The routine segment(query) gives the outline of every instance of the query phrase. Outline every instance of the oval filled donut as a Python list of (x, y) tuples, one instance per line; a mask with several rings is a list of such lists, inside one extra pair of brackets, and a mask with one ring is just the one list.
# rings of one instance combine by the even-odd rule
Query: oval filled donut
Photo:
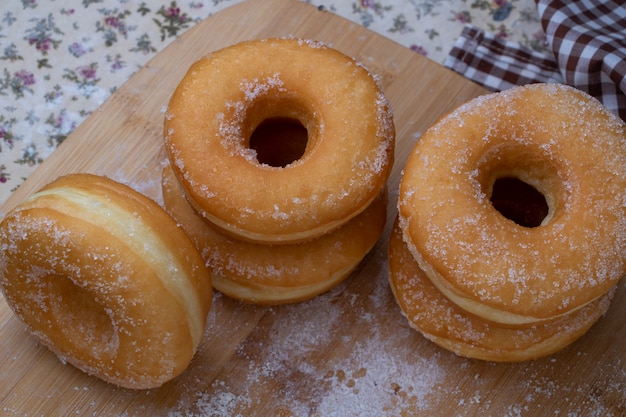
[(203, 335), (212, 296), (210, 276), (199, 253), (190, 239), (169, 215), (153, 201), (130, 188), (107, 178), (88, 174), (74, 174), (59, 178), (26, 199), (6, 215), (0, 226), (0, 285), (8, 304), (38, 340), (57, 354), (60, 359), (108, 382), (127, 388), (141, 389), (157, 387), (177, 376), (187, 367)]
[(395, 298), (410, 326), (438, 345), (460, 356), (496, 362), (512, 362), (536, 359), (557, 352), (578, 339), (607, 311), (614, 293), (614, 288), (598, 299), (573, 312), (543, 322), (516, 326), (505, 325), (486, 321), (460, 308), (444, 296), (432, 283), (418, 265), (402, 238), (402, 233), (396, 221), (391, 235), (388, 248), (389, 264), (389, 281)]
[[(434, 285), (456, 304), (485, 319), (513, 325), (536, 322), (572, 312), (601, 297), (614, 286), (626, 271), (626, 125), (596, 100), (576, 89), (562, 85), (533, 84), (483, 96), (470, 101), (438, 121), (419, 139), (406, 163), (399, 193), (400, 224), (409, 248)], [(508, 188), (510, 183), (517, 183), (533, 189), (543, 197), (545, 210), (534, 223), (526, 224), (496, 208), (497, 188)], [(528, 209), (526, 201), (518, 201), (519, 210)]]
[[(308, 240), (329, 232), (366, 209), (384, 188), (393, 164), (394, 128), (390, 107), (375, 78), (353, 59), (318, 42), (295, 39), (265, 39), (245, 42), (213, 52), (192, 65), (172, 95), (164, 120), (165, 143), (170, 161), (194, 209), (225, 232), (241, 239), (266, 243), (290, 243)], [(306, 143), (301, 156), (283, 166), (275, 166), (260, 161), (250, 142), (255, 131), (265, 123), (278, 120), (299, 124), (306, 130)]]
[(162, 176), (163, 200), (166, 209), (179, 223), (195, 243), (212, 274), (213, 287), (227, 296), (250, 303), (271, 305), (304, 301), (335, 287), (355, 269), (379, 239), (386, 221), (386, 200), (384, 192), (363, 212), (331, 233), (306, 242), (284, 245), (269, 245), (237, 240), (223, 234), (193, 210), (186, 200), (182, 187), (174, 175), (171, 166), (165, 165)]

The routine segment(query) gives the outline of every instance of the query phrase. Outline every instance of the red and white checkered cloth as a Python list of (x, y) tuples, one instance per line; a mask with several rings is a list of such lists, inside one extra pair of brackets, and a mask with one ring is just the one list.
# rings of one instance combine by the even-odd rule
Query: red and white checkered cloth
[(626, 120), (626, 3), (622, 0), (536, 0), (538, 12), (549, 43), (554, 51), (554, 57), (548, 57), (526, 49), (515, 43), (505, 41), (473, 27), (466, 27), (450, 53), (445, 65), (468, 78), (494, 91), (533, 82), (562, 82), (576, 87), (599, 99), (608, 108)]

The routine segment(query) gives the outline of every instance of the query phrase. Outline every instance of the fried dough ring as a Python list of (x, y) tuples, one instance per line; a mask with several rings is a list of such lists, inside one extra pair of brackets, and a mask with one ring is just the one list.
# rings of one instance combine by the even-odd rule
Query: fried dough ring
[(251, 303), (271, 305), (304, 301), (335, 287), (351, 274), (380, 238), (386, 221), (386, 200), (384, 192), (362, 213), (331, 233), (310, 241), (286, 245), (268, 245), (236, 240), (223, 234), (195, 212), (186, 200), (182, 187), (168, 164), (163, 170), (162, 181), (165, 208), (181, 225), (196, 244), (212, 274), (213, 287), (229, 297)]
[(153, 201), (126, 186), (103, 177), (86, 174), (73, 174), (56, 180), (25, 200), (7, 214), (0, 226), (0, 286), (10, 307), (39, 341), (58, 355), (61, 360), (104, 380), (123, 387), (140, 389), (157, 387), (180, 374), (188, 365), (202, 337), (212, 297), (210, 277), (202, 259), (192, 242), (171, 217)]
[[(320, 43), (295, 39), (266, 39), (244, 42), (214, 52), (193, 64), (172, 95), (164, 120), (164, 133), (169, 159), (193, 207), (203, 216), (225, 232), (241, 239), (265, 243), (292, 243), (308, 240), (329, 232), (365, 210), (384, 188), (393, 164), (394, 128), (390, 107), (375, 78), (353, 59)], [(273, 119), (285, 119), (300, 123), (307, 131), (308, 138), (303, 156), (283, 167), (278, 167), (259, 162), (249, 143), (254, 130), (264, 122)]]
[[(441, 119), (421, 137), (407, 161), (401, 182), (399, 198), (400, 224), (409, 247), (420, 266), (440, 291), (462, 308), (488, 320), (512, 325), (537, 322), (573, 312), (600, 298), (616, 284), (626, 271), (626, 126), (596, 100), (582, 92), (563, 85), (534, 84), (476, 98)], [(522, 226), (498, 212), (491, 201), (494, 184), (500, 178), (514, 178), (532, 186), (545, 197), (549, 212), (538, 227)]]

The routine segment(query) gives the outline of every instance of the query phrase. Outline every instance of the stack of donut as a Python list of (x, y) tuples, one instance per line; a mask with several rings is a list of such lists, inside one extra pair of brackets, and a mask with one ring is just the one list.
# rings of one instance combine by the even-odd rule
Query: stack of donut
[(386, 221), (386, 183), (393, 163), (394, 129), (390, 107), (375, 78), (353, 59), (321, 43), (293, 38), (279, 38), (243, 42), (212, 53), (193, 64), (172, 95), (166, 112), (164, 125), (165, 145), (169, 161), (163, 172), (163, 192), (165, 207), (194, 240), (213, 276), (213, 286), (228, 296), (251, 303), (274, 304), (301, 301), (330, 289), (350, 274), (379, 239)]
[(562, 85), (536, 84), (482, 96), (467, 103), (441, 119), (422, 136), (407, 160), (399, 190), (399, 215), (389, 245), (390, 283), (397, 301), (410, 324), (432, 341), (462, 356), (497, 361), (517, 361), (541, 357), (561, 349), (583, 335), (607, 311), (615, 285), (626, 272), (626, 125), (598, 102), (580, 91)]

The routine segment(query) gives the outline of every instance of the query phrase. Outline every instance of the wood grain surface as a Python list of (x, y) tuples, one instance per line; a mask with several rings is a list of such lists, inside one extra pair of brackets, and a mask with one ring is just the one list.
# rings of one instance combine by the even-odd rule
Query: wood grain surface
[(3, 213), (44, 184), (67, 172), (93, 172), (120, 180), (160, 202), (160, 177), (163, 158), (161, 127), (167, 99), (190, 65), (207, 52), (247, 39), (291, 35), (324, 41), (360, 61), (378, 76), (393, 107), (397, 133), (396, 162), (389, 184), (390, 194), (388, 226), (384, 237), (352, 276), (335, 289), (308, 302), (278, 307), (257, 307), (239, 303), (216, 293), (204, 341), (185, 374), (160, 388), (146, 391), (125, 390), (105, 383), (62, 363), (29, 335), (1, 298), (0, 303), (0, 416), (120, 415), (125, 416), (356, 416), (615, 416), (626, 415), (626, 290), (621, 282), (610, 311), (581, 339), (559, 353), (537, 361), (512, 364), (497, 364), (460, 358), (437, 347), (409, 328), (393, 299), (387, 280), (386, 243), (391, 223), (396, 214), (397, 187), (405, 159), (420, 134), (440, 116), (485, 91), (439, 65), (356, 24), (309, 5), (291, 0), (258, 0), (233, 6), (197, 24), (141, 69), (80, 126), (11, 197), (2, 208)]

